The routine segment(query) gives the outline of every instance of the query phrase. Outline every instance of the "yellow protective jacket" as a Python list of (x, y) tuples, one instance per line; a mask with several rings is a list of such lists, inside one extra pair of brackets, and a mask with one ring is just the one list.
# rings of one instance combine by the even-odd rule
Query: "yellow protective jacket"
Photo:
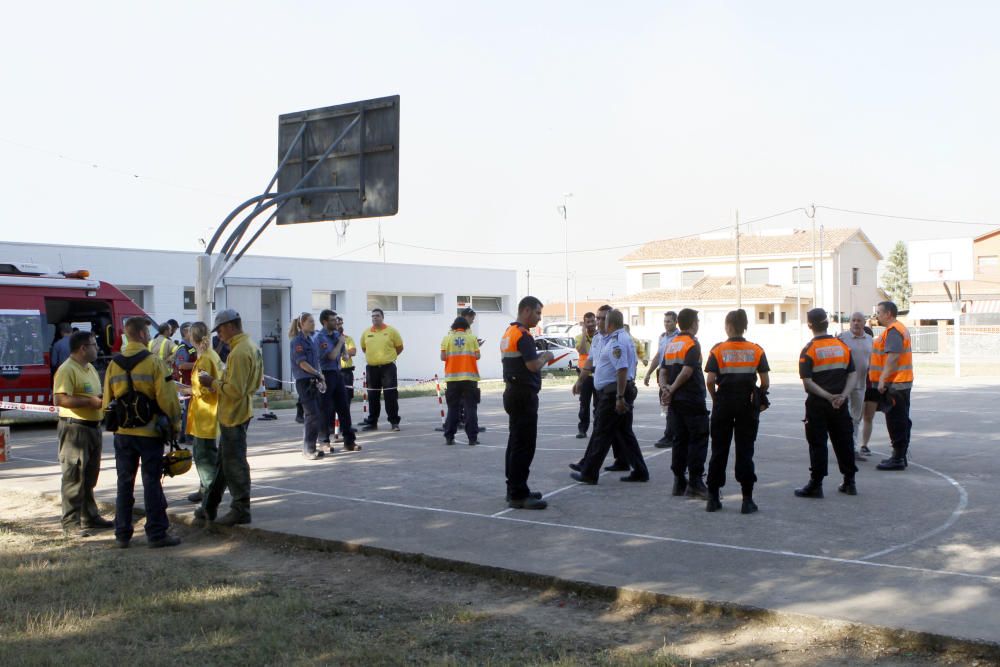
[(219, 399), (217, 393), (203, 386), (199, 378), (199, 373), (203, 371), (212, 376), (216, 381), (222, 377), (222, 363), (218, 354), (213, 349), (208, 349), (206, 353), (200, 351), (192, 371), (191, 388), (192, 393), (188, 412), (187, 433), (193, 436), (204, 439), (217, 439), (219, 432), (217, 413)]
[(237, 426), (249, 421), (253, 415), (252, 397), (261, 387), (263, 372), (262, 356), (260, 351), (244, 332), (233, 337), (229, 342), (231, 350), (221, 380), (214, 385), (218, 395), (218, 420), (221, 426)]
[[(153, 354), (136, 365), (131, 374), (135, 390), (155, 400), (163, 414), (167, 416), (177, 433), (180, 433), (180, 421), (181, 413), (176, 386), (172, 377), (172, 370), (164, 362)], [(129, 389), (126, 372), (111, 360), (105, 375), (103, 402), (103, 408), (106, 409), (112, 400), (127, 393)], [(155, 429), (155, 420), (145, 426), (136, 428), (119, 428), (117, 434), (149, 437), (161, 437)], [(141, 342), (129, 342), (122, 351), (123, 356), (130, 357), (146, 349)]]

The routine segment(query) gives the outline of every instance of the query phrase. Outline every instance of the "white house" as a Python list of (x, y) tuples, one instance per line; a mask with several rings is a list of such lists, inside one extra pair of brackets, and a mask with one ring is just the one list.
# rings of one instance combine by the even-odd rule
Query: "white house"
[(816, 231), (778, 230), (739, 235), (739, 282), (737, 278), (737, 248), (734, 236), (707, 236), (650, 242), (621, 259), (626, 271), (626, 297), (618, 303), (639, 336), (654, 340), (662, 329), (663, 312), (689, 307), (699, 311), (703, 338), (713, 341), (722, 340), (724, 316), (739, 303), (747, 312), (754, 335), (794, 346), (801, 339), (804, 313), (816, 305), (826, 308), (835, 317), (838, 312), (847, 320), (853, 311), (871, 312), (883, 296), (877, 285), (877, 266), (882, 256), (860, 228), (834, 229)]
[[(292, 317), (306, 311), (317, 315), (324, 308), (334, 308), (345, 320), (345, 331), (356, 339), (370, 323), (370, 308), (379, 307), (385, 311), (386, 322), (401, 331), (405, 349), (398, 362), (400, 378), (430, 378), (443, 372), (438, 347), (460, 308), (470, 304), (478, 313), (474, 328), (478, 336), (486, 339), (479, 368), (483, 377), (500, 377), (499, 337), (516, 314), (516, 271), (510, 270), (327, 260), (246, 255), (217, 289), (215, 309), (237, 308), (252, 339), (280, 352), (277, 370), (284, 381), (290, 377), (287, 330)], [(182, 322), (196, 319), (194, 288), (197, 253), (117, 248), (0, 242), (0, 261), (31, 261), (59, 270), (88, 269), (92, 278), (115, 284), (158, 322), (172, 318)], [(359, 349), (358, 366), (363, 368), (364, 360)]]

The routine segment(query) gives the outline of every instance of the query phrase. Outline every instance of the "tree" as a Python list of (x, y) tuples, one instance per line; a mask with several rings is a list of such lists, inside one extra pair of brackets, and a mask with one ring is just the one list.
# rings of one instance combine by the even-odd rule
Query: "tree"
[(912, 287), (909, 281), (908, 272), (908, 255), (906, 246), (903, 241), (898, 241), (893, 248), (888, 258), (882, 278), (883, 287), (889, 297), (896, 305), (899, 310), (908, 310), (910, 297), (912, 293)]

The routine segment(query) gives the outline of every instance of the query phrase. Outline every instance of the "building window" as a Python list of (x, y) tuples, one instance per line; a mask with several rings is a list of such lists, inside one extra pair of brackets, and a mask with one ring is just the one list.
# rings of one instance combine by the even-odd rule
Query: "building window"
[(405, 312), (436, 312), (436, 297), (432, 295), (431, 296), (405, 295), (402, 298), (402, 310)]
[(659, 271), (654, 273), (642, 273), (642, 289), (656, 289), (660, 287), (660, 275)]
[(374, 294), (369, 293), (367, 299), (367, 304), (369, 311), (378, 308), (386, 312), (395, 312), (399, 310), (398, 302), (400, 298), (396, 295)]
[(327, 309), (336, 311), (337, 305), (337, 296), (335, 292), (325, 291), (312, 291), (312, 310), (317, 313)]
[(860, 276), (861, 272), (859, 268), (854, 267), (850, 270), (852, 271), (851, 276), (851, 286), (860, 286)]
[(813, 283), (813, 266), (797, 266), (792, 268), (793, 284), (809, 283)]
[(689, 270), (681, 272), (681, 287), (690, 287), (694, 285), (704, 277), (704, 270)]
[(502, 297), (484, 296), (477, 296), (471, 298), (471, 306), (477, 313), (482, 312), (502, 312)]
[(197, 309), (195, 294), (195, 290), (192, 288), (185, 288), (183, 292), (183, 309), (187, 311), (192, 311)]
[(121, 290), (123, 294), (133, 301), (140, 309), (144, 309), (144, 300), (145, 290), (141, 288), (122, 288)]
[(766, 321), (767, 319), (767, 312), (761, 310), (758, 314), (758, 320), (761, 321)]
[(1000, 258), (996, 255), (982, 255), (977, 258), (977, 269), (981, 271), (990, 271), (995, 272), (1000, 265)]
[(769, 269), (765, 267), (763, 268), (748, 268), (744, 270), (744, 284), (749, 285), (764, 285), (768, 284), (769, 274)]

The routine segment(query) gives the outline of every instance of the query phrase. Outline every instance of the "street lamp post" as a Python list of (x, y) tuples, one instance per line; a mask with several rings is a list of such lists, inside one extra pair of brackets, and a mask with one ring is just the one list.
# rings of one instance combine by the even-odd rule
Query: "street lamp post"
[[(569, 256), (568, 251), (568, 210), (567, 206), (568, 198), (572, 197), (573, 193), (563, 193), (563, 204), (558, 207), (558, 209), (564, 219), (565, 227), (564, 277), (565, 299), (565, 307), (566, 319), (570, 321), (569, 293), (569, 275), (568, 260)], [(574, 305), (574, 312), (573, 316), (575, 321), (575, 302)]]

